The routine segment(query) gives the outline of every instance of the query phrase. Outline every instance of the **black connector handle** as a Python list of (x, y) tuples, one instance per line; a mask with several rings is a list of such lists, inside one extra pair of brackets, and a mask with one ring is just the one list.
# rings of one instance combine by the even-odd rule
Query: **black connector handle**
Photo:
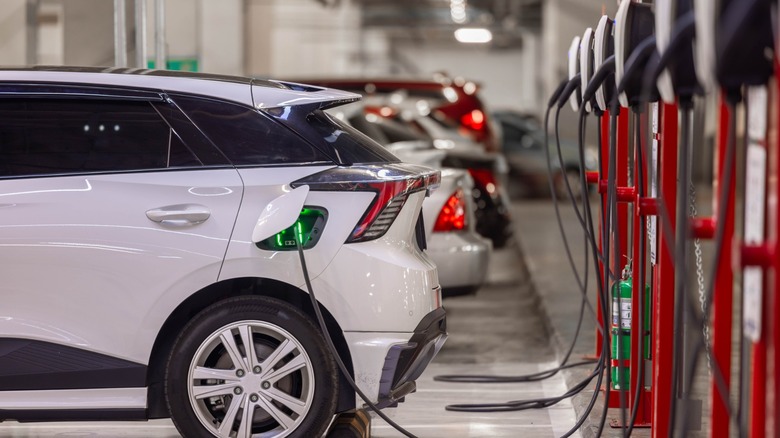
[[(672, 60), (674, 56), (678, 54), (684, 43), (690, 43), (696, 34), (695, 17), (694, 11), (691, 11), (679, 17), (672, 31), (669, 43), (663, 53), (649, 60), (642, 79), (642, 87), (643, 93), (650, 89), (662, 73)], [(682, 100), (690, 100), (692, 96), (680, 95)], [(698, 84), (695, 88), (699, 89)]]
[(558, 109), (562, 108), (566, 103), (574, 91), (580, 87), (581, 79), (581, 75), (582, 74), (578, 73), (570, 79), (566, 85), (558, 99)]
[[(656, 40), (655, 36), (650, 36), (645, 39), (636, 46), (627, 60), (626, 60), (624, 73), (620, 83), (618, 83), (616, 92), (619, 94), (624, 92), (631, 82), (636, 80), (638, 75), (640, 75), (646, 65), (647, 61), (656, 49)], [(633, 94), (639, 94), (642, 90), (633, 90), (638, 92)]]
[(583, 101), (589, 101), (594, 98), (595, 94), (598, 89), (609, 76), (611, 74), (615, 72), (615, 56), (611, 55), (603, 62), (590, 81), (582, 95), (583, 97)]

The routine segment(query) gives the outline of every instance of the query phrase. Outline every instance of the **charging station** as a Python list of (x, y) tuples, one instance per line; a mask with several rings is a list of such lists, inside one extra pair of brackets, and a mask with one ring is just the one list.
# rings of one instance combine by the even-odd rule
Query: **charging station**
[[(569, 51), (569, 81), (579, 72), (579, 91), (564, 88), (572, 108), (584, 117), (593, 110), (601, 118), (601, 169), (583, 176), (589, 183), (597, 185), (600, 198), (598, 237), (591, 233), (591, 242), (600, 254), (594, 264), (603, 282), (598, 299), (606, 302), (613, 293), (613, 324), (630, 328), (630, 355), (623, 355), (623, 340), (612, 330), (612, 343), (597, 333), (595, 358), (611, 357), (609, 365), (630, 376), (629, 388), (603, 388), (605, 408), (620, 408), (621, 414), (611, 422), (617, 428), (651, 427), (653, 437), (687, 435), (704, 412), (709, 436), (727, 437), (734, 426), (750, 437), (777, 436), (778, 352), (777, 293), (778, 258), (774, 252), (778, 237), (778, 116), (780, 103), (771, 18), (777, 4), (769, 1), (710, 1), (670, 0), (648, 3), (621, 1), (614, 20), (602, 15), (595, 30), (588, 28), (581, 38), (576, 37)], [(697, 217), (690, 163), (708, 145), (694, 142), (694, 131), (705, 129), (693, 123), (694, 103), (717, 118), (714, 142), (712, 216)], [(691, 393), (699, 361), (706, 361), (710, 371), (709, 400), (694, 400)], [(614, 301), (620, 272), (626, 259), (631, 260), (630, 304)], [(733, 406), (732, 370), (736, 365), (744, 377), (737, 407)], [(701, 240), (709, 240), (714, 248), (710, 263), (704, 267)], [(742, 141), (736, 112), (745, 112), (744, 148), (736, 145)], [(738, 364), (733, 361), (735, 338), (742, 346), (743, 355)], [(578, 70), (571, 64), (576, 41), (580, 43)], [(695, 274), (699, 280), (698, 290), (691, 290), (688, 279)], [(647, 330), (640, 325), (646, 309), (651, 320)], [(713, 108), (702, 106), (711, 101), (718, 102)], [(740, 297), (741, 306), (734, 306), (735, 296)], [(734, 211), (740, 201), (744, 213)], [(735, 320), (743, 328), (735, 334)], [(705, 93), (717, 99), (705, 100)]]

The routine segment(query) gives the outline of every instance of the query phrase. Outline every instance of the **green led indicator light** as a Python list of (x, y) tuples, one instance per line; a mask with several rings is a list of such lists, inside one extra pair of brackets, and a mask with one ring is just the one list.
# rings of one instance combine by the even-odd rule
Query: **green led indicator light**
[(288, 251), (297, 249), (297, 245), (296, 241), (301, 242), (304, 249), (312, 248), (318, 241), (324, 227), (327, 217), (327, 211), (319, 208), (303, 208), (296, 222), (290, 227), (278, 233), (274, 236), (270, 238), (258, 243), (257, 246), (262, 249), (276, 251)]

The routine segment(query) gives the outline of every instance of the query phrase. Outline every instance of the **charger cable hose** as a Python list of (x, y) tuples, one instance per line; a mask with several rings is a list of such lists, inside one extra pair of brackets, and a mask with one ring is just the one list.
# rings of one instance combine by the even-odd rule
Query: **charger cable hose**
[(296, 232), (294, 234), (304, 279), (317, 320), (329, 349), (335, 360), (341, 372), (349, 384), (369, 408), (388, 424), (399, 432), (409, 438), (417, 438), (417, 437), (393, 421), (376, 406), (356, 384), (340, 356), (337, 349), (334, 345), (317, 300), (311, 283), (302, 245)]
[[(594, 363), (593, 361), (587, 361), (570, 364), (566, 364), (576, 344), (581, 328), (587, 295), (585, 291), (587, 284), (587, 275), (583, 283), (578, 276), (575, 263), (569, 252), (571, 266), (577, 278), (578, 285), (583, 294), (575, 336), (560, 365), (552, 369), (520, 376), (499, 376), (459, 375), (437, 376), (435, 380), (444, 381), (478, 383), (508, 383), (538, 381), (554, 376), (562, 369)], [(487, 404), (459, 404), (446, 406), (446, 410), (465, 412), (493, 412), (512, 411), (548, 407), (570, 396), (568, 392), (562, 396), (542, 399), (535, 399)], [(563, 81), (559, 86), (551, 99), (545, 119), (545, 131), (548, 124), (549, 111), (570, 81)], [(548, 149), (547, 158), (549, 169), (549, 151)], [(590, 382), (592, 375), (585, 381)], [(562, 228), (562, 222), (558, 223)], [(565, 245), (568, 249), (568, 241)]]
[[(601, 356), (594, 370), (587, 378), (575, 385), (568, 391), (560, 396), (540, 399), (520, 400), (503, 403), (481, 404), (460, 404), (447, 406), (446, 410), (466, 412), (501, 412), (543, 408), (551, 406), (567, 398), (572, 397), (588, 387), (593, 378), (597, 376), (597, 387), (593, 395), (586, 414), (581, 417), (572, 429), (563, 436), (568, 437), (581, 427), (596, 401), (603, 377), (604, 366), (609, 360), (604, 358), (609, 349), (602, 349)], [(580, 280), (568, 243), (563, 227), (554, 190), (551, 191), (556, 209), (556, 214), (571, 266), (583, 297), (580, 309), (580, 316), (574, 339), (560, 366), (550, 371), (548, 377), (552, 376), (560, 370), (571, 366), (566, 364), (576, 342), (581, 328), (583, 312), (587, 300), (588, 262), (588, 253), (586, 252), (586, 260), (584, 281)], [(564, 81), (557, 89), (554, 97), (558, 97), (558, 103), (575, 88), (570, 86), (563, 89), (563, 85), (571, 85), (572, 81)], [(551, 98), (545, 117), (545, 141), (548, 145), (547, 137), (549, 120), (549, 113), (556, 99)], [(547, 154), (548, 171), (551, 177), (551, 165), (548, 147)], [(599, 250), (593, 245), (587, 245), (592, 241), (586, 240), (586, 249), (591, 246), (595, 254)], [(599, 299), (603, 312), (606, 312), (606, 301)], [(604, 327), (600, 327), (602, 333), (606, 332), (606, 319)], [(593, 235), (592, 225), (590, 230), (583, 229)], [(597, 259), (594, 255), (594, 265), (598, 266)], [(583, 194), (587, 194), (586, 186), (583, 186)], [(574, 197), (571, 192), (570, 197), (573, 201)], [(586, 222), (581, 222), (584, 229)], [(589, 199), (585, 195), (584, 202)], [(588, 214), (590, 209), (586, 207)], [(600, 282), (600, 277), (596, 279)]]

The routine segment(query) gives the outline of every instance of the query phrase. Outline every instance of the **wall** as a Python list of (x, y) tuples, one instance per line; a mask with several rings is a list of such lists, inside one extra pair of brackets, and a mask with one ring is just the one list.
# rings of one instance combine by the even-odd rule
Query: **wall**
[(480, 95), (487, 105), (495, 109), (504, 109), (509, 108), (527, 112), (535, 112), (539, 102), (536, 80), (536, 51), (539, 39), (531, 33), (524, 37), (523, 49), (492, 50), (486, 45), (476, 45), (454, 44), (443, 46), (400, 46), (396, 48), (404, 59), (412, 63), (425, 76), (437, 71), (445, 71), (452, 76), (461, 76), (482, 84)]
[[(595, 28), (602, 14), (602, 7), (609, 16), (614, 18), (617, 11), (617, 1), (593, 0), (545, 0), (543, 8), (543, 28), (541, 65), (539, 70), (541, 87), (545, 104), (547, 99), (557, 87), (560, 81), (568, 77), (568, 59), (567, 54), (573, 38), (577, 35), (581, 37), (587, 27)], [(567, 106), (560, 112), (560, 132), (562, 137), (574, 140), (577, 135), (577, 115)], [(589, 117), (587, 143), (596, 144), (596, 126), (594, 117)], [(539, 110), (541, 116), (542, 106)]]
[(360, 70), (359, 52), (361, 47), (360, 10), (348, 0), (343, 0), (335, 7), (327, 8), (311, 0), (248, 0), (246, 25), (248, 38), (246, 48), (247, 74), (279, 78), (325, 76), (352, 74)]
[(26, 0), (5, 0), (0, 3), (0, 64), (5, 65), (25, 65), (27, 60), (26, 45)]

